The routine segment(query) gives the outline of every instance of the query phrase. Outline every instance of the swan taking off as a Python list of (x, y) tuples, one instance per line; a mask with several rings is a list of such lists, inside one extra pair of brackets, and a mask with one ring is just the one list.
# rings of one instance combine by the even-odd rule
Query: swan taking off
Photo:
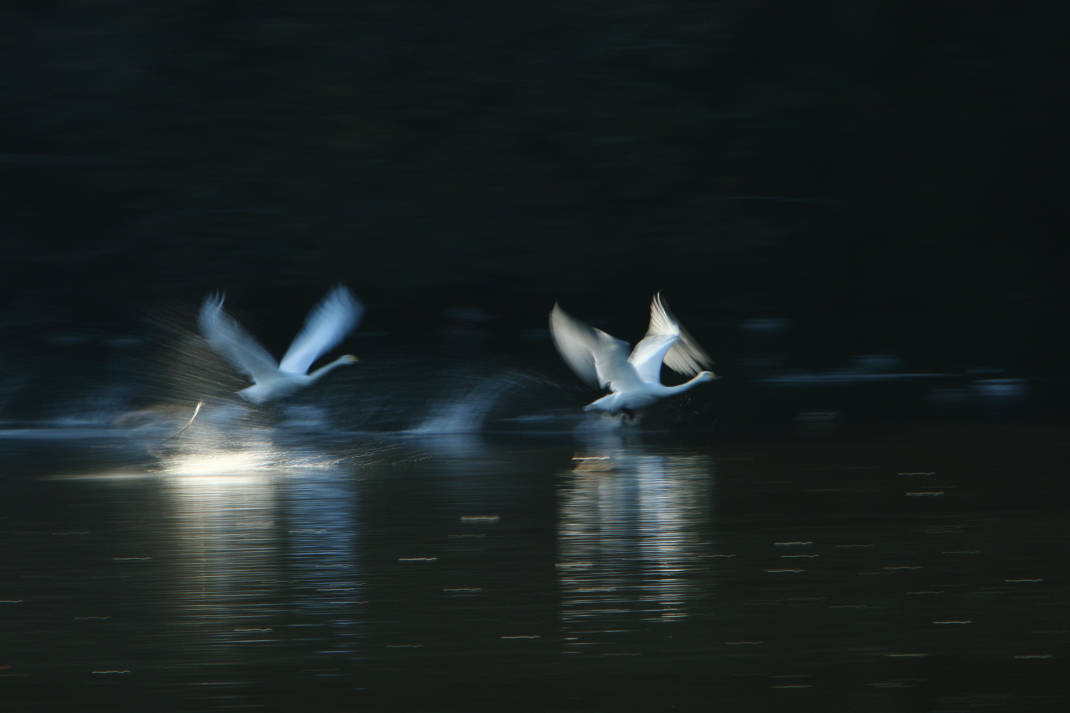
[(238, 392), (247, 401), (258, 404), (287, 396), (302, 388), (310, 385), (336, 367), (357, 362), (356, 356), (346, 355), (310, 373), (308, 369), (317, 358), (335, 346), (351, 331), (358, 326), (365, 307), (343, 286), (337, 285), (310, 312), (302, 329), (294, 339), (282, 360), (278, 363), (264, 347), (236, 321), (223, 311), (223, 295), (211, 295), (205, 301), (199, 314), (199, 327), (208, 344), (238, 370), (250, 377), (254, 385)]
[[(602, 410), (612, 414), (623, 413), (634, 417), (634, 411), (650, 405), (664, 397), (687, 391), (697, 384), (718, 378), (712, 372), (700, 370), (712, 364), (712, 360), (679, 324), (663, 304), (659, 293), (652, 299), (650, 323), (646, 335), (628, 356), (628, 344), (571, 317), (556, 304), (550, 314), (550, 328), (556, 345), (563, 358), (578, 376), (592, 386), (610, 389), (611, 393), (587, 405), (584, 410)], [(682, 384), (674, 386), (662, 386), (660, 375), (662, 363), (679, 373), (694, 377)]]

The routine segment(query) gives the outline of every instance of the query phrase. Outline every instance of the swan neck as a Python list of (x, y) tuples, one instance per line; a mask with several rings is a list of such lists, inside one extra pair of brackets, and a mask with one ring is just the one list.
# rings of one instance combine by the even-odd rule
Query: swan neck
[(343, 356), (328, 364), (308, 374), (308, 378), (312, 381), (317, 380), (332, 370), (337, 367), (351, 362), (347, 357)]
[(700, 374), (681, 384), (675, 386), (665, 387), (671, 395), (685, 392), (704, 380)]

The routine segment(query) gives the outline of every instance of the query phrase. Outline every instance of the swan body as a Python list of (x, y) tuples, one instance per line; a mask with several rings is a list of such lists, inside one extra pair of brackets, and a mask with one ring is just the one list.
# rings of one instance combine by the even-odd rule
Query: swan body
[(310, 312), (301, 331), (295, 337), (281, 362), (277, 362), (265, 348), (235, 320), (223, 311), (223, 295), (214, 295), (207, 298), (200, 311), (199, 324), (202, 334), (213, 349), (255, 383), (237, 393), (251, 403), (258, 404), (285, 397), (312, 384), (337, 367), (358, 361), (355, 356), (345, 355), (309, 373), (312, 363), (324, 353), (336, 346), (348, 333), (358, 326), (365, 307), (342, 285), (332, 289)]
[[(658, 293), (652, 300), (650, 323), (646, 335), (628, 355), (629, 344), (573, 318), (556, 304), (550, 314), (550, 329), (556, 345), (564, 360), (582, 380), (595, 387), (608, 388), (611, 392), (586, 406), (584, 410), (600, 410), (613, 414), (624, 413), (629, 415), (666, 397), (685, 392), (697, 385), (718, 378), (714, 373), (701, 369), (712, 364), (712, 360), (666, 309)], [(675, 386), (663, 386), (660, 376), (662, 363), (677, 372), (692, 377), (689, 381)]]

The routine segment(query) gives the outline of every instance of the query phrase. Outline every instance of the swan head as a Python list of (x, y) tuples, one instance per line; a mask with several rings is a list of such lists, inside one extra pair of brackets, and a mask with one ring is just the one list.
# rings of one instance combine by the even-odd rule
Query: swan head
[(358, 362), (359, 360), (357, 356), (347, 354), (340, 357), (338, 361), (343, 364), (350, 364)]
[(702, 371), (693, 379), (697, 382), (703, 382), (712, 381), (721, 378), (717, 376), (717, 375), (710, 371)]

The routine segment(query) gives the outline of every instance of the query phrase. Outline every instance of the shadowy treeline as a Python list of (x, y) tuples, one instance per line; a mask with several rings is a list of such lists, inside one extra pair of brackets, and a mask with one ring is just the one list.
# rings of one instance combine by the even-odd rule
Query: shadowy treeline
[(413, 1), (9, 0), (0, 11), (0, 316), (6, 325), (35, 320), (90, 324), (126, 319), (147, 306), (197, 301), (208, 290), (224, 288), (286, 336), (331, 282), (342, 280), (385, 316), (430, 320), (454, 301), (504, 311), (522, 327), (541, 327), (555, 298), (583, 317), (628, 318), (628, 330), (641, 332), (646, 302), (661, 286), (700, 337), (745, 319), (780, 316), (792, 321), (799, 358), (819, 361), (840, 354), (888, 351), (924, 369), (998, 364), (1036, 375), (1059, 371), (1070, 356), (1063, 208), (1067, 192), (1070, 7), (1065, 2), (661, 0), (470, 2)]

